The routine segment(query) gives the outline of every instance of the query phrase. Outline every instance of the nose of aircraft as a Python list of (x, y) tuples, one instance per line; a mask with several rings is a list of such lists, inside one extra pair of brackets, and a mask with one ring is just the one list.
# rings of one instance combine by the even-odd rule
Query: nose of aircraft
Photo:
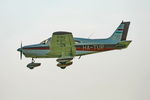
[(17, 51), (22, 52), (22, 41), (20, 47), (20, 48), (17, 49)]
[(17, 51), (20, 51), (18, 52), (22, 51), (22, 48), (18, 48)]
[(20, 59), (22, 59), (22, 55), (23, 53), (22, 48), (23, 47), (19, 48), (16, 50), (20, 52)]
[(18, 48), (17, 51), (21, 51), (21, 48)]

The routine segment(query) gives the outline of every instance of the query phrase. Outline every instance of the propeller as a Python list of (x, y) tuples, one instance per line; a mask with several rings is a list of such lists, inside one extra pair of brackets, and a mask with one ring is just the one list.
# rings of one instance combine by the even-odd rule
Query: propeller
[(22, 49), (22, 41), (21, 43), (20, 54), (20, 58), (22, 61), (22, 52), (23, 54)]

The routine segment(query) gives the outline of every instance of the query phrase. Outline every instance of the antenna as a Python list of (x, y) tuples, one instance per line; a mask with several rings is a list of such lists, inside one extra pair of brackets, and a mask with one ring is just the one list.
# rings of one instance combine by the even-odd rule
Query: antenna
[(91, 33), (88, 38), (89, 38), (95, 33)]

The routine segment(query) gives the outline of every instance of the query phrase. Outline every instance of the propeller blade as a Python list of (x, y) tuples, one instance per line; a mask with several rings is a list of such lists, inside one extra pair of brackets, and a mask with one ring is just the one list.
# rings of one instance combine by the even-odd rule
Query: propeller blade
[(23, 54), (22, 49), (22, 41), (21, 43), (21, 47), (20, 56), (21, 61), (22, 59), (22, 52)]

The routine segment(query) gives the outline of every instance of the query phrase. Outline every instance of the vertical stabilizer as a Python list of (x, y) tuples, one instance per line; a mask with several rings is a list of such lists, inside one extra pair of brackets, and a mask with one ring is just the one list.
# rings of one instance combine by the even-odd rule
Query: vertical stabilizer
[(131, 22), (122, 22), (115, 31), (112, 35), (112, 36), (107, 39), (109, 39), (114, 40), (120, 42), (118, 41), (122, 41), (126, 40), (127, 35), (130, 23)]

